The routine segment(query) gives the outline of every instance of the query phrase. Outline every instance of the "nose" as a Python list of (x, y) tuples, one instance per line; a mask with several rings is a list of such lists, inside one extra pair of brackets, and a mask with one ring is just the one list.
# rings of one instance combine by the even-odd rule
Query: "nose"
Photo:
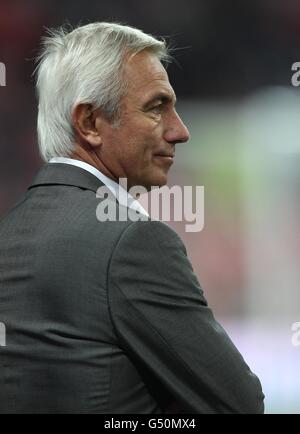
[(179, 143), (183, 143), (187, 142), (190, 138), (190, 134), (189, 131), (176, 111), (174, 109), (174, 113), (170, 120), (168, 124), (168, 126), (165, 131), (165, 140), (169, 142), (174, 144)]

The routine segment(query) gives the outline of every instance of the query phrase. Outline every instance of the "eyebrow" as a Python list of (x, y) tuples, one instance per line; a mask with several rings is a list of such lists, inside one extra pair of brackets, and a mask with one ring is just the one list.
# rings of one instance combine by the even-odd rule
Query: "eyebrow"
[(162, 92), (155, 95), (148, 101), (143, 105), (143, 108), (146, 109), (156, 102), (162, 101), (160, 102), (164, 103), (168, 103), (173, 102), (175, 106), (177, 100), (175, 95), (174, 98), (170, 95), (163, 92)]

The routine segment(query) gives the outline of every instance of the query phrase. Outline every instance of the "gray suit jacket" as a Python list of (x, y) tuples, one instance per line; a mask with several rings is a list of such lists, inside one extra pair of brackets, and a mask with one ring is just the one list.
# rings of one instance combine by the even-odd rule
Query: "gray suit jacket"
[(0, 321), (6, 325), (6, 347), (0, 347), (0, 413), (163, 413), (167, 412), (198, 413), (262, 413), (264, 408), (262, 391), (259, 380), (249, 369), (242, 357), (222, 328), (215, 320), (188, 259), (186, 249), (175, 231), (163, 222), (151, 220), (143, 221), (98, 222), (95, 211), (100, 200), (96, 198), (96, 190), (104, 184), (91, 174), (80, 168), (64, 164), (45, 164), (23, 198), (0, 223)]

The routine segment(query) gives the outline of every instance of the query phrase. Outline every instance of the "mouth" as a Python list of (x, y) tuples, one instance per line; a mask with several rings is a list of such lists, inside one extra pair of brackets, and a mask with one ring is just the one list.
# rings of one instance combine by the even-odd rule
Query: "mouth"
[(163, 152), (162, 150), (162, 152), (155, 154), (154, 157), (166, 162), (173, 163), (174, 161), (175, 154), (170, 152)]
[(154, 155), (154, 158), (159, 160), (163, 162), (173, 164), (174, 160), (174, 156), (170, 155), (163, 155), (158, 154)]

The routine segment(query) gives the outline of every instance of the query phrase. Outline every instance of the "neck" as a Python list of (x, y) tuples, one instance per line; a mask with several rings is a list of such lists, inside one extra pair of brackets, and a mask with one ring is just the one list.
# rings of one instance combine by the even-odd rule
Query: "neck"
[(92, 148), (92, 151), (88, 151), (83, 148), (77, 144), (76, 143), (75, 151), (71, 154), (70, 158), (72, 158), (89, 164), (97, 169), (103, 173), (104, 175), (118, 183), (118, 179), (108, 168), (101, 160), (95, 151)]

